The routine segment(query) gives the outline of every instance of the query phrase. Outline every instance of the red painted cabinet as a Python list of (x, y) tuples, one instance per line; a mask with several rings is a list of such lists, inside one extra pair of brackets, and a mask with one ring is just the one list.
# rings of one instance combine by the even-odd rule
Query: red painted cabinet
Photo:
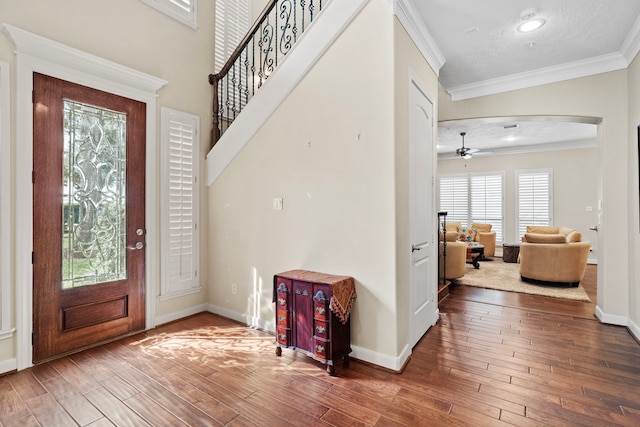
[(276, 354), (280, 357), (282, 347), (294, 349), (302, 352), (327, 365), (327, 370), (331, 375), (335, 375), (334, 364), (342, 358), (344, 365), (348, 365), (350, 349), (350, 318), (339, 318), (331, 309), (332, 288), (335, 284), (318, 282), (313, 280), (319, 278), (326, 279), (327, 275), (320, 277), (308, 274), (303, 275), (297, 274), (300, 270), (274, 275), (274, 298), (276, 305)]

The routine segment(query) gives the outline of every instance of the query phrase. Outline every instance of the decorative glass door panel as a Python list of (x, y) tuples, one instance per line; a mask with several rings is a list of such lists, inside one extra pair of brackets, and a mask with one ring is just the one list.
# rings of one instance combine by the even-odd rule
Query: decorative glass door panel
[(64, 100), (63, 196), (62, 289), (126, 279), (126, 115), (77, 102)]

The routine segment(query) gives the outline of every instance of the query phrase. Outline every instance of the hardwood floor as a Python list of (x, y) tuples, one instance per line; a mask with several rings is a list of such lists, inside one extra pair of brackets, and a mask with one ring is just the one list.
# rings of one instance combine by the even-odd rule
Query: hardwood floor
[[(323, 366), (306, 357), (287, 350), (277, 358), (272, 336), (206, 312), (132, 337), (66, 357), (0, 378), (0, 421), (3, 426), (133, 426), (214, 425), (247, 426), (329, 425), (340, 426), (436, 426), (445, 425), (498, 426), (640, 425), (640, 347), (625, 328), (600, 324), (593, 316), (593, 305), (549, 298), (454, 286), (449, 296), (441, 303), (441, 319), (418, 343), (404, 371), (400, 375), (352, 359), (349, 368), (337, 366), (337, 377), (328, 376)], [(590, 271), (593, 288), (588, 293), (595, 302), (595, 266)]]

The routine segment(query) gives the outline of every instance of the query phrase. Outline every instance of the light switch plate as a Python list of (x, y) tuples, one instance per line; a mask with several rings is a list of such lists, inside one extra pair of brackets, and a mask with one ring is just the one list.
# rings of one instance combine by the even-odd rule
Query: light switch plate
[(273, 210), (283, 210), (283, 199), (281, 198), (273, 198)]

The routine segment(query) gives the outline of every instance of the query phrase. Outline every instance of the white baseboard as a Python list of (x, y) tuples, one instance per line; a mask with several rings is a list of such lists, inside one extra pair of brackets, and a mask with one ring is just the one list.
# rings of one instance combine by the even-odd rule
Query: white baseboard
[(266, 331), (275, 334), (275, 321), (266, 321), (256, 317), (250, 316), (246, 314), (233, 311), (217, 306), (211, 304), (207, 304), (206, 309), (208, 312), (219, 315), (244, 324), (250, 327)]
[(2, 374), (13, 371), (17, 370), (17, 359), (13, 358), (11, 359), (4, 360), (0, 362), (0, 374)]
[(629, 331), (634, 337), (636, 340), (640, 342), (640, 327), (632, 321), (629, 318), (628, 322), (627, 327)]
[(357, 346), (351, 344), (352, 351), (349, 357), (356, 359), (391, 370), (396, 372), (400, 372), (404, 365), (411, 355), (411, 349), (406, 346), (402, 353), (397, 357), (390, 356)]
[(629, 319), (625, 316), (613, 315), (604, 313), (600, 307), (596, 305), (596, 317), (603, 323), (615, 325), (620, 326), (629, 326)]
[(177, 320), (205, 311), (206, 311), (206, 304), (201, 304), (196, 306), (183, 310), (167, 314), (162, 316), (156, 317), (155, 322), (156, 326), (157, 326)]

